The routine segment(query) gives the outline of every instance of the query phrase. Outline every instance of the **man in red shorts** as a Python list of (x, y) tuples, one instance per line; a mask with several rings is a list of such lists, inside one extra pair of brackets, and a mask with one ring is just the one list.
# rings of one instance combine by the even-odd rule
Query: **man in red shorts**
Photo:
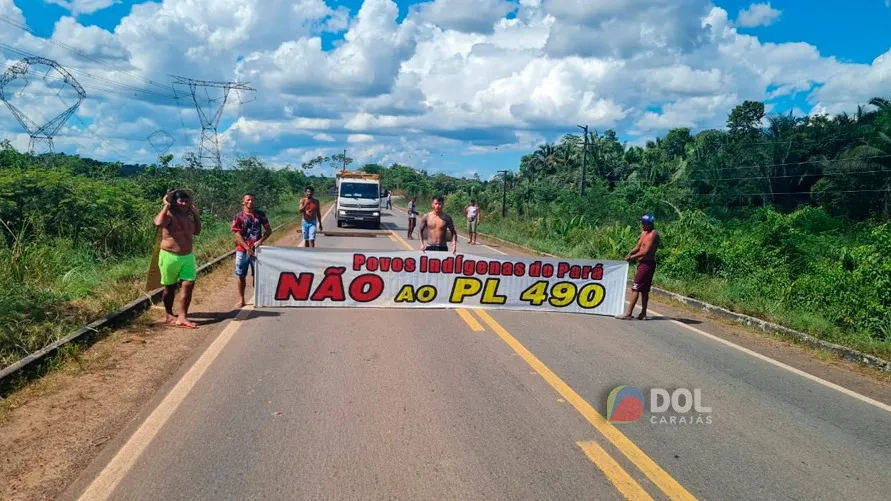
[(616, 318), (625, 320), (633, 318), (633, 310), (640, 295), (641, 298), (641, 311), (637, 319), (642, 320), (647, 320), (647, 312), (648, 298), (656, 268), (655, 254), (660, 244), (660, 235), (654, 228), (654, 218), (652, 214), (646, 214), (640, 219), (642, 232), (636, 245), (625, 257), (625, 261), (637, 260), (637, 271), (631, 288), (632, 294), (630, 302), (624, 314), (617, 316)]

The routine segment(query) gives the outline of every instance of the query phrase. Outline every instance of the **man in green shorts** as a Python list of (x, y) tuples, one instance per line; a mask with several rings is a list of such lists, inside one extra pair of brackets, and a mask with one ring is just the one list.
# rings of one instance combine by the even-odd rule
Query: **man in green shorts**
[[(162, 235), (158, 264), (164, 289), (162, 297), (166, 312), (165, 322), (176, 327), (193, 329), (197, 327), (195, 323), (189, 321), (187, 317), (197, 273), (195, 257), (193, 253), (193, 237), (199, 235), (201, 230), (200, 215), (188, 192), (183, 190), (177, 190), (164, 196), (163, 207), (154, 219), (155, 226), (161, 229)], [(173, 314), (173, 304), (178, 281), (183, 281), (179, 316)]]

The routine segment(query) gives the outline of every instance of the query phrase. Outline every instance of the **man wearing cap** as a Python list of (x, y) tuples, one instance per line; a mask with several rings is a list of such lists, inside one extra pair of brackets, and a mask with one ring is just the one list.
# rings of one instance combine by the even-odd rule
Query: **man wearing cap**
[(647, 320), (647, 309), (649, 293), (656, 268), (655, 254), (660, 244), (660, 235), (654, 228), (655, 219), (652, 214), (647, 214), (640, 218), (642, 232), (636, 245), (625, 257), (625, 261), (637, 260), (637, 271), (632, 284), (632, 294), (629, 305), (624, 314), (618, 316), (619, 319), (632, 319), (633, 310), (640, 295), (641, 298), (641, 311), (637, 319), (642, 320)]

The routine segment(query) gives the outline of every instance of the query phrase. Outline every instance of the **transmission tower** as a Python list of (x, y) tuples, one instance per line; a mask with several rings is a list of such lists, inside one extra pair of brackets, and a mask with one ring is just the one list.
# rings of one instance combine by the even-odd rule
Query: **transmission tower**
[[(192, 95), (202, 126), (202, 133), (199, 145), (198, 159), (202, 166), (211, 165), (216, 168), (222, 168), (217, 129), (230, 92), (234, 90), (255, 91), (247, 83), (231, 82), (219, 82), (205, 81), (171, 75), (174, 79), (174, 84), (187, 85)], [(215, 111), (212, 115), (207, 114), (203, 109), (197, 93), (199, 87), (203, 87), (207, 96), (206, 102), (210, 105), (219, 103)], [(208, 88), (222, 89), (222, 97), (211, 99), (207, 92)]]
[[(74, 113), (86, 97), (86, 92), (73, 76), (55, 61), (39, 57), (27, 57), (14, 64), (5, 71), (0, 79), (0, 98), (10, 110), (15, 118), (27, 132), (30, 138), (29, 145), (29, 153), (54, 153), (53, 137)], [(9, 84), (17, 80), (24, 80), (27, 88), (28, 82), (28, 75), (32, 65), (44, 65), (49, 67), (43, 77), (43, 81), (61, 81), (63, 86), (68, 85), (77, 93), (77, 102), (43, 125), (38, 125), (21, 110), (9, 101), (10, 96), (4, 92)], [(53, 79), (48, 78), (51, 71), (57, 74)], [(64, 88), (59, 88), (59, 96)]]
[(167, 153), (175, 142), (175, 140), (173, 136), (164, 129), (157, 130), (147, 137), (148, 140), (158, 155), (159, 163), (161, 158)]

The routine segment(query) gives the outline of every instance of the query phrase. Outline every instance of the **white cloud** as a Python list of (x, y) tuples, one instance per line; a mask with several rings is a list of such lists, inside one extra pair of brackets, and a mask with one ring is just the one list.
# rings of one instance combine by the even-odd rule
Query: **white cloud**
[(392, 0), (365, 0), (354, 22), (344, 36), (344, 43), (330, 52), (323, 51), (320, 37), (307, 37), (281, 43), (276, 50), (268, 51), (256, 51), (246, 56), (244, 61), (238, 65), (237, 72), (244, 80), (259, 81), (267, 88), (293, 94), (327, 94), (333, 91), (366, 96), (372, 96), (387, 93), (398, 73), (401, 61), (410, 56), (414, 48), (413, 25), (411, 21), (397, 24), (398, 8)]
[[(176, 141), (171, 151), (178, 158), (195, 147), (201, 130), (191, 97), (178, 102), (163, 96), (171, 94), (169, 73), (205, 80), (248, 81), (257, 88), (256, 101), (240, 105), (236, 95), (230, 96), (220, 133), (224, 159), (237, 152), (256, 154), (278, 166), (345, 149), (360, 162), (404, 162), (435, 171), (467, 172), (468, 155), (511, 152), (518, 156), (585, 124), (598, 129), (612, 128), (635, 145), (675, 127), (723, 127), (729, 110), (744, 99), (765, 100), (805, 96), (809, 113), (850, 111), (891, 87), (891, 51), (866, 64), (842, 63), (807, 42), (775, 43), (738, 32), (742, 17), (732, 24), (726, 11), (705, 0), (519, 0), (475, 0), (434, 0), (410, 11), (402, 21), (392, 0), (364, 0), (356, 16), (321, 0), (167, 0), (137, 4), (113, 31), (82, 25), (72, 16), (56, 21), (52, 38), (107, 64), (99, 64), (5, 24), (0, 41), (19, 49), (53, 58), (72, 70), (89, 94), (77, 114), (89, 127), (72, 120), (58, 133), (57, 149), (100, 158), (150, 162), (155, 156), (145, 137), (158, 128), (169, 131)], [(54, 96), (23, 96), (29, 112), (42, 119), (63, 107)], [(29, 140), (7, 110), (0, 108), (0, 133), (24, 149)], [(0, 0), (0, 12), (21, 23), (25, 19), (11, 0)], [(11, 64), (21, 56), (3, 52), (0, 63)], [(333, 47), (323, 43), (327, 33), (337, 33)], [(508, 20), (504, 14), (515, 7), (517, 14)]]
[(491, 33), (496, 22), (515, 9), (515, 5), (505, 0), (433, 0), (435, 1), (420, 4), (413, 8), (418, 11), (419, 20), (432, 23), (443, 29), (452, 30), (468, 33)]
[(546, 47), (548, 54), (557, 57), (572, 55), (591, 57), (607, 57), (630, 58), (639, 53), (648, 51), (671, 54), (687, 53), (705, 42), (705, 30), (700, 19), (707, 14), (711, 6), (709, 0), (608, 0), (596, 2), (584, 0), (546, 0), (544, 4), (545, 11), (556, 19)]
[(71, 12), (73, 16), (78, 16), (82, 14), (90, 14), (106, 8), (114, 4), (121, 3), (121, 0), (44, 0), (45, 3), (54, 4), (61, 6)]
[(753, 3), (746, 9), (740, 10), (737, 20), (737, 24), (742, 27), (748, 27), (769, 26), (778, 20), (782, 13), (782, 11), (772, 8), (770, 2), (766, 3)]
[(348, 143), (363, 143), (372, 142), (375, 140), (374, 136), (365, 134), (350, 134), (347, 139)]

